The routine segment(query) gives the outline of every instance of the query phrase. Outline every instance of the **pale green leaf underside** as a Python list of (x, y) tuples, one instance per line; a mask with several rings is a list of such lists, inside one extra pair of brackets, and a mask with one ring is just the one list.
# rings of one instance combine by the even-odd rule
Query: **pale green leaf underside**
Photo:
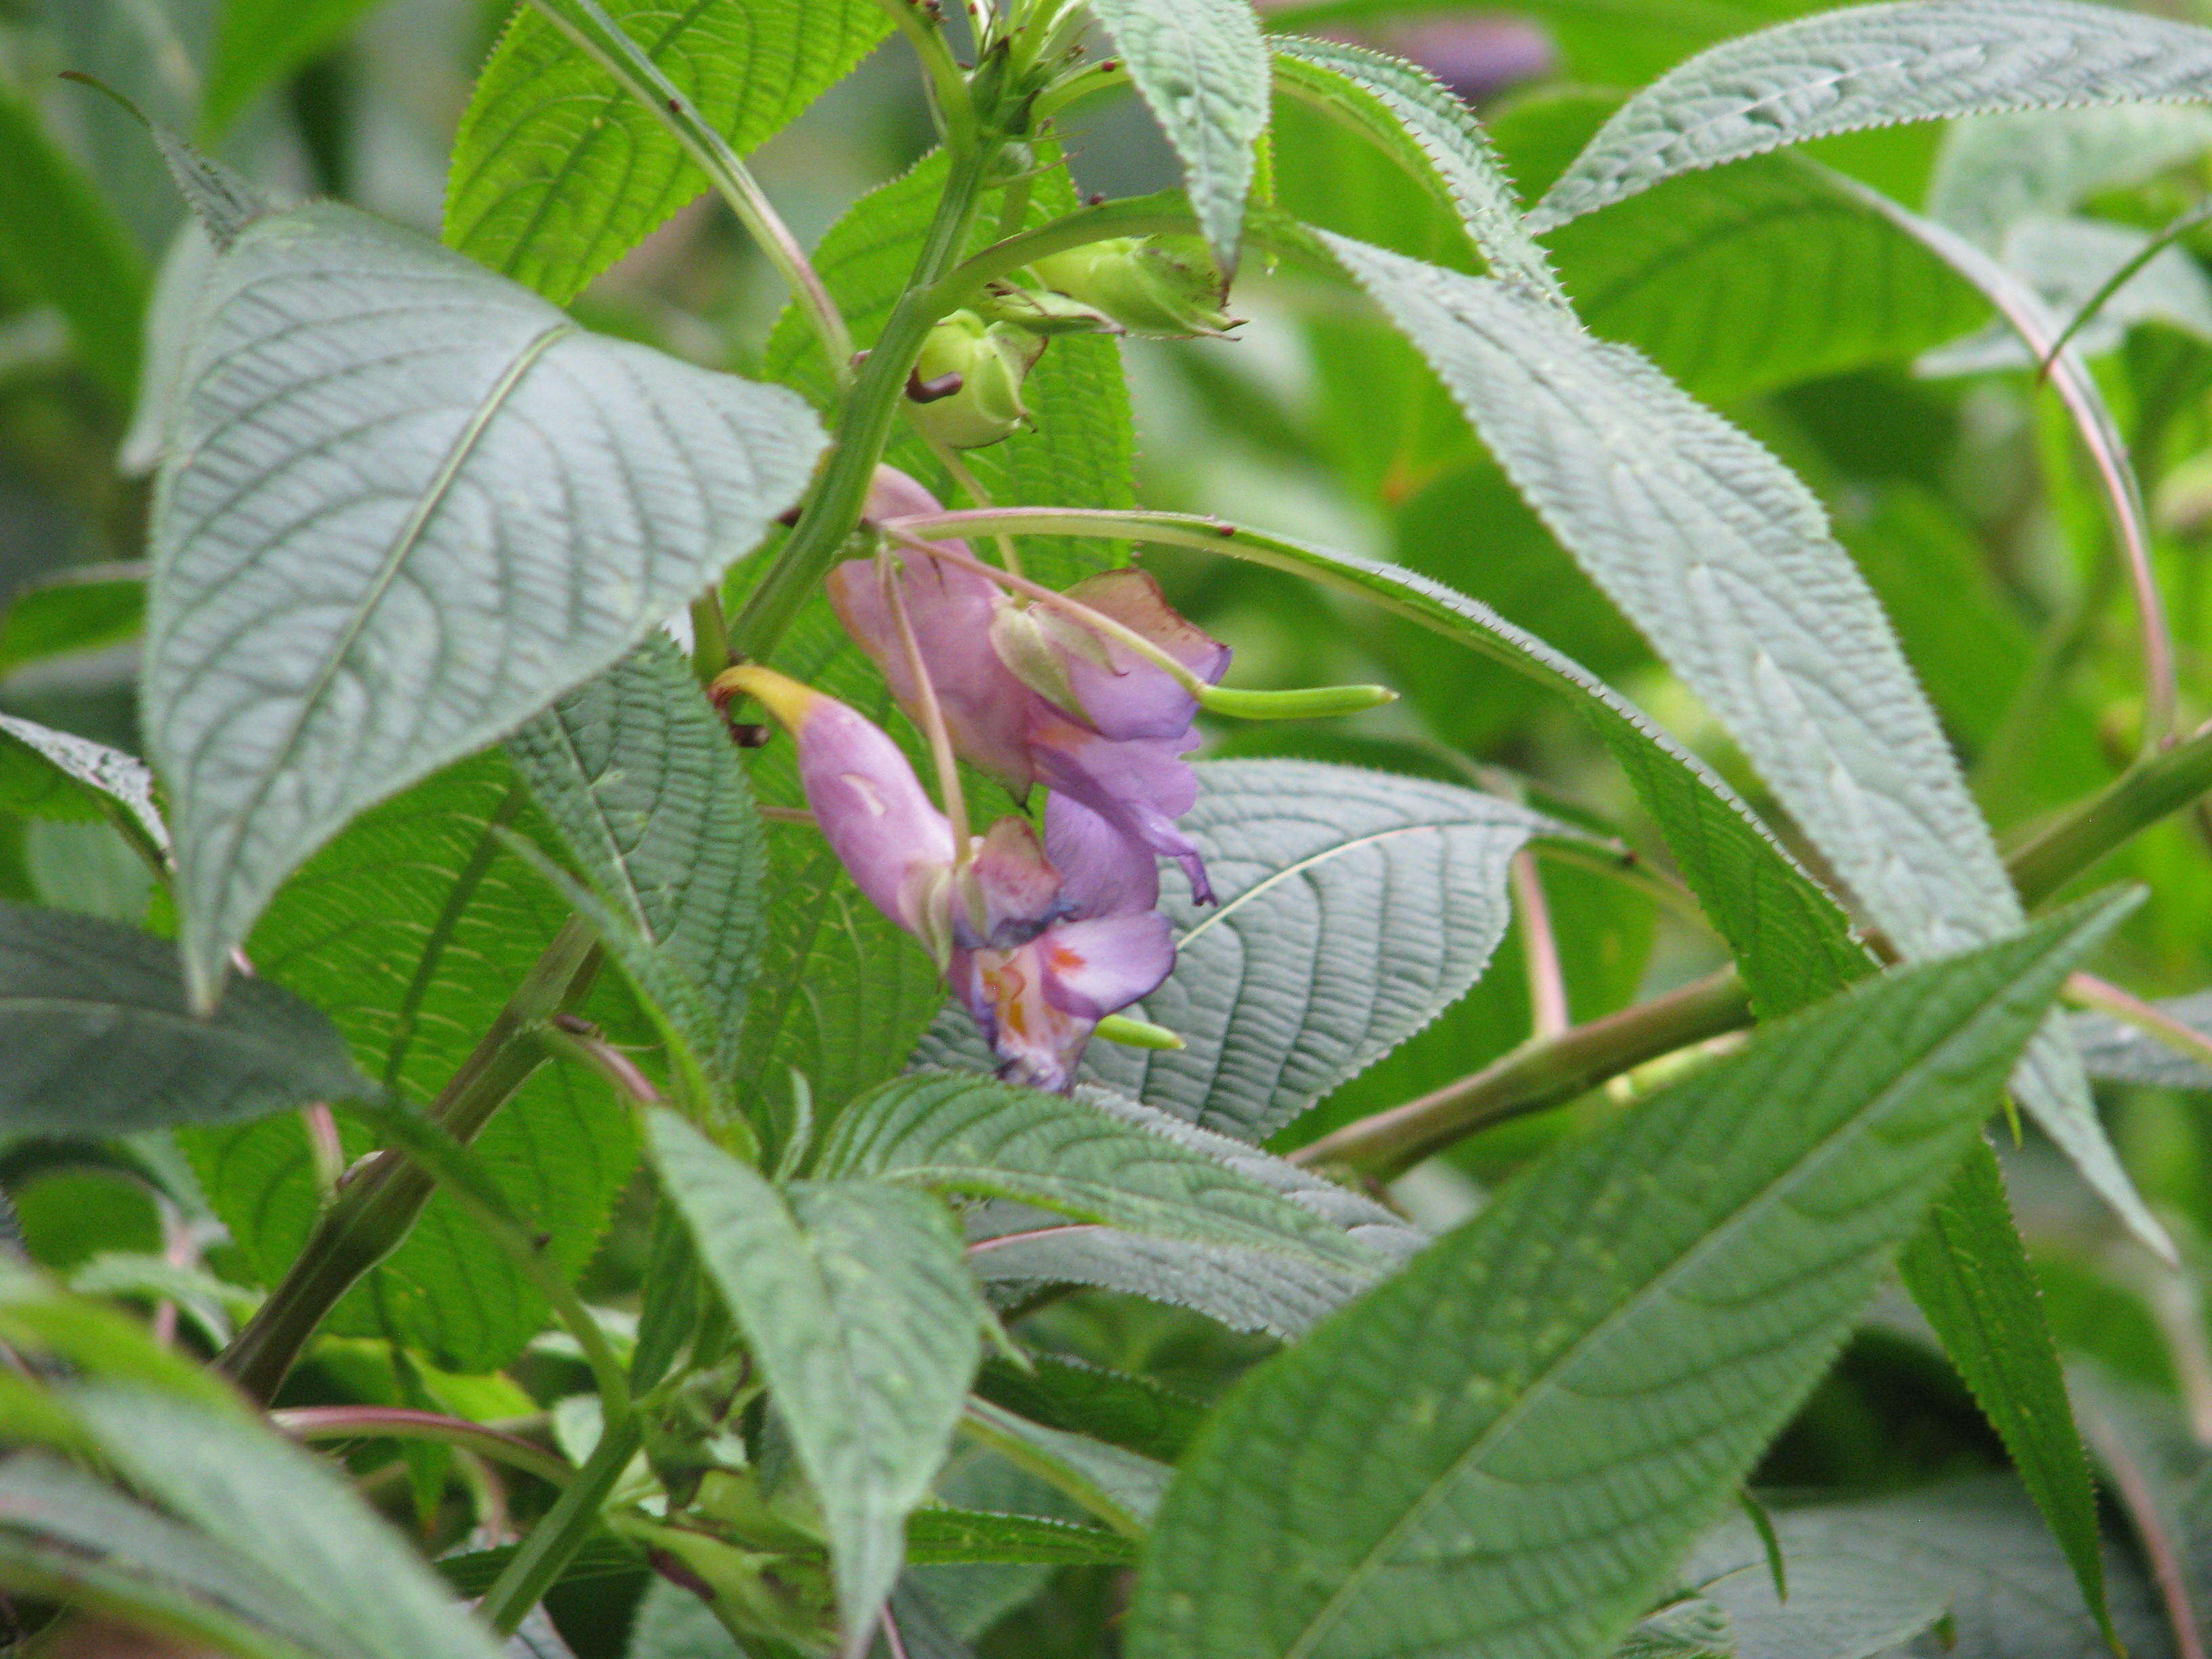
[(1349, 1240), (1343, 1230), (1215, 1159), (1142, 1126), (1146, 1115), (1139, 1107), (1115, 1111), (1089, 1102), (1006, 1085), (966, 1073), (926, 1073), (889, 1083), (845, 1109), (817, 1155), (813, 1172), (825, 1179), (863, 1176), (951, 1193), (1013, 1200), (1074, 1218), (1196, 1243), (1273, 1250), (1352, 1273), (1378, 1270), (1382, 1259)]
[(1223, 273), (1234, 272), (1242, 238), (1245, 208), (1255, 172), (1255, 146), (1267, 125), (1270, 94), (1270, 58), (1249, 0), (1090, 0), (1091, 8), (1184, 166), (1190, 203)]
[(1492, 1659), (1605, 1650), (1625, 1632), (1820, 1375), (1972, 1137), (2065, 972), (2111, 930), (2124, 908), (2109, 902), (2060, 917), (1967, 957), (1905, 971), (1771, 1028), (1741, 1054), (1670, 1089), (1534, 1169), (1405, 1270), (1253, 1376), (1201, 1431), (1158, 1520), (1131, 1620), (1134, 1659), (1347, 1659), (1388, 1651), (1480, 1652)]
[(173, 947), (150, 934), (92, 917), (0, 904), (0, 1134), (49, 1133), (100, 1138), (174, 1124), (239, 1121), (321, 1099), (362, 1097), (373, 1086), (355, 1071), (337, 1033), (318, 1010), (264, 981), (237, 982), (209, 1020), (188, 1012)]
[(346, 1632), (374, 1659), (494, 1659), (499, 1650), (486, 1632), (459, 1608), (419, 1557), (371, 1511), (331, 1468), (263, 1427), (139, 1388), (105, 1384), (75, 1391), (70, 1402), (109, 1457), (137, 1486), (308, 1603), (322, 1619)]
[[(481, 76), (456, 138), (444, 232), (447, 244), (559, 302), (565, 302), (708, 185), (708, 179), (659, 120), (533, 7), (521, 5)], [(605, 12), (632, 36), (705, 121), (743, 153), (763, 143), (848, 72), (890, 32), (890, 18), (872, 0), (604, 0)]]
[[(1093, 1042), (1082, 1066), (1085, 1079), (1191, 1122), (1256, 1143), (1429, 1023), (1480, 976), (1510, 916), (1505, 886), (1508, 862), (1531, 836), (1557, 830), (1549, 820), (1510, 802), (1440, 783), (1309, 763), (1266, 760), (1201, 763), (1199, 802), (1179, 823), (1202, 849), (1218, 903), (1199, 908), (1171, 878), (1162, 907), (1177, 929), (1177, 965), (1168, 981), (1130, 1012), (1180, 1034), (1182, 1051), (1139, 1050)], [(921, 1063), (981, 1066), (988, 1061), (964, 1016), (948, 1009), (921, 1046)]]
[(357, 811), (510, 730), (561, 693), (611, 665), (655, 624), (750, 548), (803, 488), (823, 439), (796, 395), (684, 365), (640, 346), (581, 333), (550, 305), (433, 244), (332, 204), (258, 221), (215, 269), (155, 512), (147, 661), (141, 694), (150, 755), (173, 795), (182, 945), (195, 998), (210, 996), (228, 957), (282, 879)]
[(672, 642), (656, 635), (600, 678), (571, 693), (510, 738), (508, 750), (593, 890), (648, 962), (648, 975), (671, 975), (683, 993), (665, 1009), (699, 1060), (724, 1085), (732, 1079), (745, 1002), (759, 951), (761, 886), (766, 860), (761, 826), (725, 726), (703, 698), (688, 665)]
[(1778, 1599), (1769, 1564), (1762, 1554), (1697, 1583), (1697, 1594), (1721, 1608), (1729, 1620), (1734, 1659), (1871, 1659), (1898, 1648), (1933, 1626), (1946, 1613), (1949, 1600), (1939, 1587), (1888, 1562), (1842, 1553), (1802, 1551), (1785, 1553), (1788, 1598)]
[[(1554, 310), (1493, 279), (1466, 276), (1323, 233), (1323, 240), (1436, 368), (1494, 454), (1557, 538), (1716, 715), (1860, 904), (1909, 961), (1934, 958), (1999, 937), (2020, 925), (2021, 907), (1941, 729), (1869, 586), (1833, 536), (1820, 501), (1764, 447), (1676, 387), (1635, 351), (1594, 339)], [(2026, 1105), (2101, 1194), (2147, 1239), (2161, 1237), (2106, 1139), (2063, 1030), (2053, 1028), (2033, 1045), (2016, 1085)]]
[(690, 1224), (702, 1261), (750, 1345), (823, 1510), (830, 1537), (840, 1610), (848, 1635), (872, 1621), (899, 1572), (906, 1516), (921, 1502), (943, 1460), (979, 1360), (983, 1305), (962, 1260), (951, 1215), (934, 1196), (874, 1181), (803, 1182), (779, 1190), (669, 1112), (655, 1111), (649, 1133), (664, 1188)]
[(1992, 115), (1960, 121), (1947, 131), (1929, 182), (1926, 214), (1990, 251), (1998, 249), (2005, 229), (2022, 216), (2065, 214), (2100, 191), (2144, 179), (2212, 149), (2212, 111), (2188, 106), (2127, 104)]
[(1849, 9), (1795, 21), (1711, 48), (1663, 76), (1620, 109), (1529, 215), (1539, 233), (1647, 188), (1665, 178), (1826, 136), (1880, 125), (2063, 106), (2212, 98), (2212, 31), (2080, 0), (1916, 0)]
[[(154, 800), (152, 773), (138, 758), (98, 742), (0, 713), (0, 755), (15, 747), (29, 751), (21, 763), (51, 774), (54, 787), (84, 802), (86, 811), (66, 812), (66, 816), (100, 816), (99, 806), (84, 797), (86, 790), (112, 800), (126, 811), (155, 848), (167, 849), (169, 836)], [(34, 799), (21, 799), (12, 787), (0, 799), (9, 810), (44, 817)], [(6, 777), (8, 763), (0, 763), (0, 777)]]
[(1457, 216), (1492, 273), (1566, 304), (1544, 252), (1522, 224), (1519, 200), (1482, 128), (1463, 100), (1421, 68), (1394, 57), (1334, 41), (1279, 36), (1273, 42), (1278, 88), (1310, 100), (1380, 145), (1407, 172), (1431, 190)]
[[(2159, 1087), (2212, 1091), (2212, 1068), (2137, 1027), (2099, 1012), (2074, 1015), (2069, 1021), (2090, 1075), (2115, 1081)], [(2157, 1010), (2179, 1024), (2212, 1040), (2212, 992), (2201, 992), (2155, 1003)]]

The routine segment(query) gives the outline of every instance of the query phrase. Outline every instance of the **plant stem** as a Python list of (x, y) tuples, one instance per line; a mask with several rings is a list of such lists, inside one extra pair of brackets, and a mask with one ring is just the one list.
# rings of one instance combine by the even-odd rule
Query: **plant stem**
[(507, 1464), (556, 1486), (565, 1486), (576, 1472), (562, 1456), (529, 1441), (465, 1419), (408, 1408), (358, 1406), (331, 1406), (288, 1409), (270, 1413), (275, 1425), (304, 1442), (365, 1439), (418, 1440), (455, 1446)]
[(2069, 974), (2063, 988), (2063, 998), (2079, 1006), (2095, 1010), (2135, 1027), (2171, 1049), (2203, 1066), (2212, 1067), (2212, 1039), (2118, 987), (2083, 972)]
[[(325, 1211), (284, 1278), (215, 1363), (251, 1397), (264, 1404), (270, 1400), (337, 1300), (401, 1243), (434, 1188), (432, 1178), (404, 1157), (383, 1152), (367, 1164)], [(573, 920), (561, 932), (432, 1105), (431, 1114), (455, 1139), (466, 1144), (544, 1061), (547, 1052), (535, 1034), (538, 1024), (583, 996), (599, 956), (587, 930)]]
[(479, 1605), (478, 1613), (501, 1637), (509, 1636), (556, 1581), (591, 1528), (599, 1522), (600, 1509), (642, 1443), (635, 1413), (604, 1423), (598, 1445), (554, 1504), (526, 1537)]
[(2212, 724), (2208, 724), (2180, 744), (2139, 761), (2109, 786), (2009, 852), (2007, 865), (2024, 901), (2033, 906), (2049, 897), (2143, 829), (2212, 790)]
[(822, 479), (775, 563), (750, 594), (732, 629), (732, 660), (763, 659), (820, 583), (860, 522), (875, 471), (891, 430), (908, 377), (928, 332), (951, 307), (935, 309), (936, 284), (958, 256), (976, 219), (994, 143), (952, 151), (949, 175), (909, 284), (869, 352), (847, 405)]

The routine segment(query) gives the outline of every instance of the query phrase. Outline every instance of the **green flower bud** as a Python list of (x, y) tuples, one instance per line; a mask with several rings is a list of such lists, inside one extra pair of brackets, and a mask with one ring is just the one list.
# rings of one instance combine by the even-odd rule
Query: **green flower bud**
[(978, 448), (1000, 442), (1030, 418), (1021, 399), (1021, 382), (1045, 346), (1044, 339), (1006, 323), (988, 324), (974, 311), (962, 310), (945, 319), (927, 337), (906, 390), (915, 421), (926, 434), (955, 448)]
[(1100, 333), (1118, 335), (1126, 331), (1118, 322), (1097, 309), (1054, 290), (1027, 289), (1007, 283), (993, 283), (978, 308), (990, 319), (1012, 324), (1035, 334), (1048, 336), (1073, 333)]
[(1048, 286), (1109, 316), (1134, 334), (1156, 337), (1220, 336), (1242, 321), (1224, 308), (1226, 285), (1201, 240), (1194, 235), (1111, 239), (1039, 259), (1031, 268)]

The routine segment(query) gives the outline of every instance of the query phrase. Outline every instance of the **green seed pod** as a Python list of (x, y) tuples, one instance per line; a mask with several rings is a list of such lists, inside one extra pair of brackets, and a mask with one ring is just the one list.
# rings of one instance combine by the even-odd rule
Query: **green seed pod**
[(915, 419), (924, 433), (955, 448), (981, 448), (1003, 441), (1030, 418), (1021, 398), (1021, 383), (1046, 344), (1043, 339), (1006, 323), (988, 324), (973, 310), (955, 312), (931, 331), (919, 355), (906, 391)]
[(1397, 692), (1380, 685), (1345, 685), (1277, 690), (1244, 690), (1212, 685), (1197, 694), (1200, 706), (1215, 714), (1251, 720), (1326, 718), (1363, 712), (1396, 701)]
[(1218, 337), (1242, 321), (1223, 307), (1226, 286), (1201, 240), (1193, 235), (1111, 239), (1039, 259), (1031, 268), (1048, 286), (1109, 316), (1134, 334), (1163, 337)]

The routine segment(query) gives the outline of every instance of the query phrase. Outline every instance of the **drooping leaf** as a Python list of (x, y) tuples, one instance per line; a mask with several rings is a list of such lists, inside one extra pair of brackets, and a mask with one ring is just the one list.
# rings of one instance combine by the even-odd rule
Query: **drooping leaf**
[(374, 1087), (354, 1070), (337, 1033), (317, 1009), (261, 981), (236, 983), (211, 1018), (197, 1018), (187, 1009), (172, 948), (151, 934), (88, 916), (0, 905), (0, 1018), (9, 1034), (0, 1060), (0, 1133), (69, 1134), (96, 1139), (173, 1124), (229, 1122), (258, 1117), (313, 1101), (361, 1097)]
[(981, 1399), (969, 1401), (963, 1425), (965, 1431), (1031, 1474), (1044, 1480), (1127, 1536), (1143, 1537), (1169, 1485), (1172, 1471), (1164, 1465), (1116, 1446), (1044, 1426)]
[(2212, 31), (2079, 0), (1919, 0), (1850, 8), (1790, 22), (1711, 48), (1673, 70), (1624, 105), (1531, 213), (1531, 226), (1540, 232), (1680, 173), (1862, 127), (1974, 114), (2090, 104), (2202, 100), (2212, 78)]
[[(485, 68), (460, 125), (448, 186), (444, 238), (450, 246), (563, 304), (708, 185), (706, 177), (655, 116), (544, 15), (520, 5)], [(630, 34), (704, 119), (742, 152), (762, 144), (853, 69), (890, 30), (889, 17), (873, 0), (706, 0), (672, 9), (653, 0), (605, 0), (607, 15)]]
[(27, 817), (83, 821), (113, 820), (119, 811), (149, 848), (166, 851), (169, 836), (153, 798), (153, 775), (142, 761), (105, 744), (11, 715), (0, 714), (0, 808)]
[(1062, 1355), (1038, 1352), (1026, 1355), (1024, 1365), (1001, 1357), (988, 1358), (975, 1383), (977, 1394), (1009, 1410), (1064, 1431), (1082, 1433), (1170, 1464), (1179, 1459), (1205, 1413), (1202, 1405), (1148, 1377), (1113, 1370)]
[(1353, 1273), (1378, 1270), (1384, 1258), (1351, 1241), (1342, 1228), (1162, 1132), (1176, 1120), (1097, 1092), (1082, 1100), (1008, 1085), (969, 1073), (922, 1073), (886, 1085), (845, 1109), (817, 1156), (812, 1172), (823, 1178), (867, 1177), (953, 1194), (1011, 1200), (1073, 1218), (1191, 1243), (1279, 1252)]
[(215, 268), (157, 504), (143, 710), (150, 757), (173, 793), (181, 939), (194, 1000), (211, 997), (226, 959), (285, 876), (355, 814), (520, 724), (559, 694), (611, 666), (659, 621), (750, 548), (804, 486), (822, 437), (793, 393), (691, 368), (635, 345), (584, 334), (537, 297), (433, 245), (332, 204), (258, 220)]
[[(1593, 340), (1556, 312), (1492, 279), (1468, 277), (1327, 235), (1329, 248), (1432, 361), (1490, 447), (1570, 552), (1644, 631), (1678, 675), (1716, 714), (1849, 890), (1907, 960), (1926, 959), (2004, 934), (2020, 924), (2022, 908), (1937, 723), (1866, 582), (1833, 538), (1819, 500), (1763, 447), (1675, 387), (1634, 351)], [(2026, 1107), (2100, 1194), (2145, 1241), (2171, 1249), (2106, 1140), (2063, 1030), (2054, 1025), (2033, 1042), (2014, 1086)]]
[(128, 229), (86, 172), (47, 135), (33, 106), (11, 89), (0, 94), (0, 271), (63, 313), (86, 368), (118, 408), (127, 408), (137, 392), (142, 322), (151, 288), (151, 270)]
[(2107, 901), (1965, 957), (1905, 971), (1769, 1029), (1745, 1049), (1536, 1166), (1407, 1269), (1249, 1378), (1200, 1434), (1157, 1522), (1132, 1618), (1131, 1650), (1141, 1659), (1308, 1651), (1367, 1652), (1407, 1643), (1504, 1655), (1604, 1650), (1626, 1630), (1814, 1381), (1966, 1146), (2065, 972), (2115, 926), (2124, 908)]
[(689, 1053), (689, 1066), (712, 1082), (719, 1104), (729, 1103), (743, 1018), (760, 946), (760, 891), (767, 860), (759, 821), (726, 726), (702, 696), (690, 669), (669, 640), (650, 639), (606, 674), (573, 692), (508, 740), (509, 752), (617, 927), (613, 948)]
[(486, 1632), (453, 1604), (435, 1577), (334, 1472), (266, 1428), (140, 1387), (102, 1382), (72, 1390), (70, 1402), (110, 1459), (141, 1489), (310, 1605), (376, 1659), (489, 1659), (499, 1651)]
[(1454, 212), (1493, 273), (1565, 303), (1547, 259), (1522, 226), (1519, 201), (1481, 127), (1462, 100), (1419, 66), (1363, 48), (1331, 41), (1290, 37), (1274, 41), (1276, 86), (1306, 99), (1375, 143)]
[(747, 1340), (822, 1507), (830, 1534), (841, 1618), (849, 1639), (873, 1620), (899, 1571), (904, 1525), (942, 1462), (979, 1358), (983, 1307), (963, 1262), (949, 1213), (934, 1197), (872, 1181), (799, 1182), (779, 1190), (669, 1112), (651, 1115), (652, 1145), (664, 1188), (688, 1219), (703, 1265)]
[[(568, 909), (499, 838), (512, 825), (549, 839), (506, 758), (496, 751), (466, 761), (362, 816), (289, 882), (248, 945), (258, 971), (331, 1009), (362, 1069), (408, 1099), (427, 1103), (448, 1083), (567, 918)], [(334, 1310), (328, 1328), (336, 1334), (395, 1338), (451, 1370), (481, 1373), (507, 1364), (544, 1322), (544, 1303), (507, 1256), (445, 1195), (434, 1197), (403, 1244)], [(572, 1274), (591, 1257), (616, 1196), (635, 1170), (638, 1145), (629, 1114), (602, 1079), (563, 1061), (540, 1068), (472, 1143), (516, 1209), (546, 1236), (550, 1259)], [(264, 1284), (276, 1284), (304, 1242), (321, 1205), (306, 1130), (287, 1116), (234, 1130), (191, 1131), (186, 1144), (210, 1200)], [(624, 1044), (653, 1037), (617, 975), (603, 973), (581, 1012)], [(373, 1135), (340, 1115), (348, 1156), (370, 1150)]]
[(1184, 166), (1188, 197), (1221, 271), (1234, 273), (1242, 241), (1245, 207), (1255, 169), (1255, 148), (1268, 122), (1270, 58), (1249, 0), (1090, 0), (1091, 9)]
[[(1188, 1046), (1177, 1052), (1091, 1046), (1083, 1066), (1090, 1079), (1186, 1121), (1256, 1143), (1425, 1024), (1480, 977), (1510, 917), (1504, 884), (1509, 860), (1530, 836), (1557, 827), (1517, 805), (1451, 786), (1301, 762), (1251, 761), (1204, 763), (1200, 801), (1179, 823), (1203, 850), (1218, 903), (1200, 908), (1178, 891), (1163, 904), (1177, 929), (1177, 967), (1166, 983), (1131, 1012), (1177, 1032)], [(925, 1060), (975, 1051), (970, 1030), (949, 1010), (922, 1050)]]
[(260, 91), (280, 82), (340, 40), (376, 0), (227, 0), (221, 12), (202, 112), (202, 132), (213, 136), (226, 130)]
[(1111, 1532), (1040, 1517), (925, 1507), (908, 1516), (906, 1531), (908, 1559), (917, 1564), (1000, 1562), (1035, 1562), (1058, 1565), (1124, 1565), (1134, 1560), (1134, 1552), (1127, 1538)]
[(122, 643), (136, 637), (143, 625), (145, 587), (143, 572), (134, 566), (106, 565), (66, 571), (16, 593), (0, 617), (0, 677), (35, 661)]

